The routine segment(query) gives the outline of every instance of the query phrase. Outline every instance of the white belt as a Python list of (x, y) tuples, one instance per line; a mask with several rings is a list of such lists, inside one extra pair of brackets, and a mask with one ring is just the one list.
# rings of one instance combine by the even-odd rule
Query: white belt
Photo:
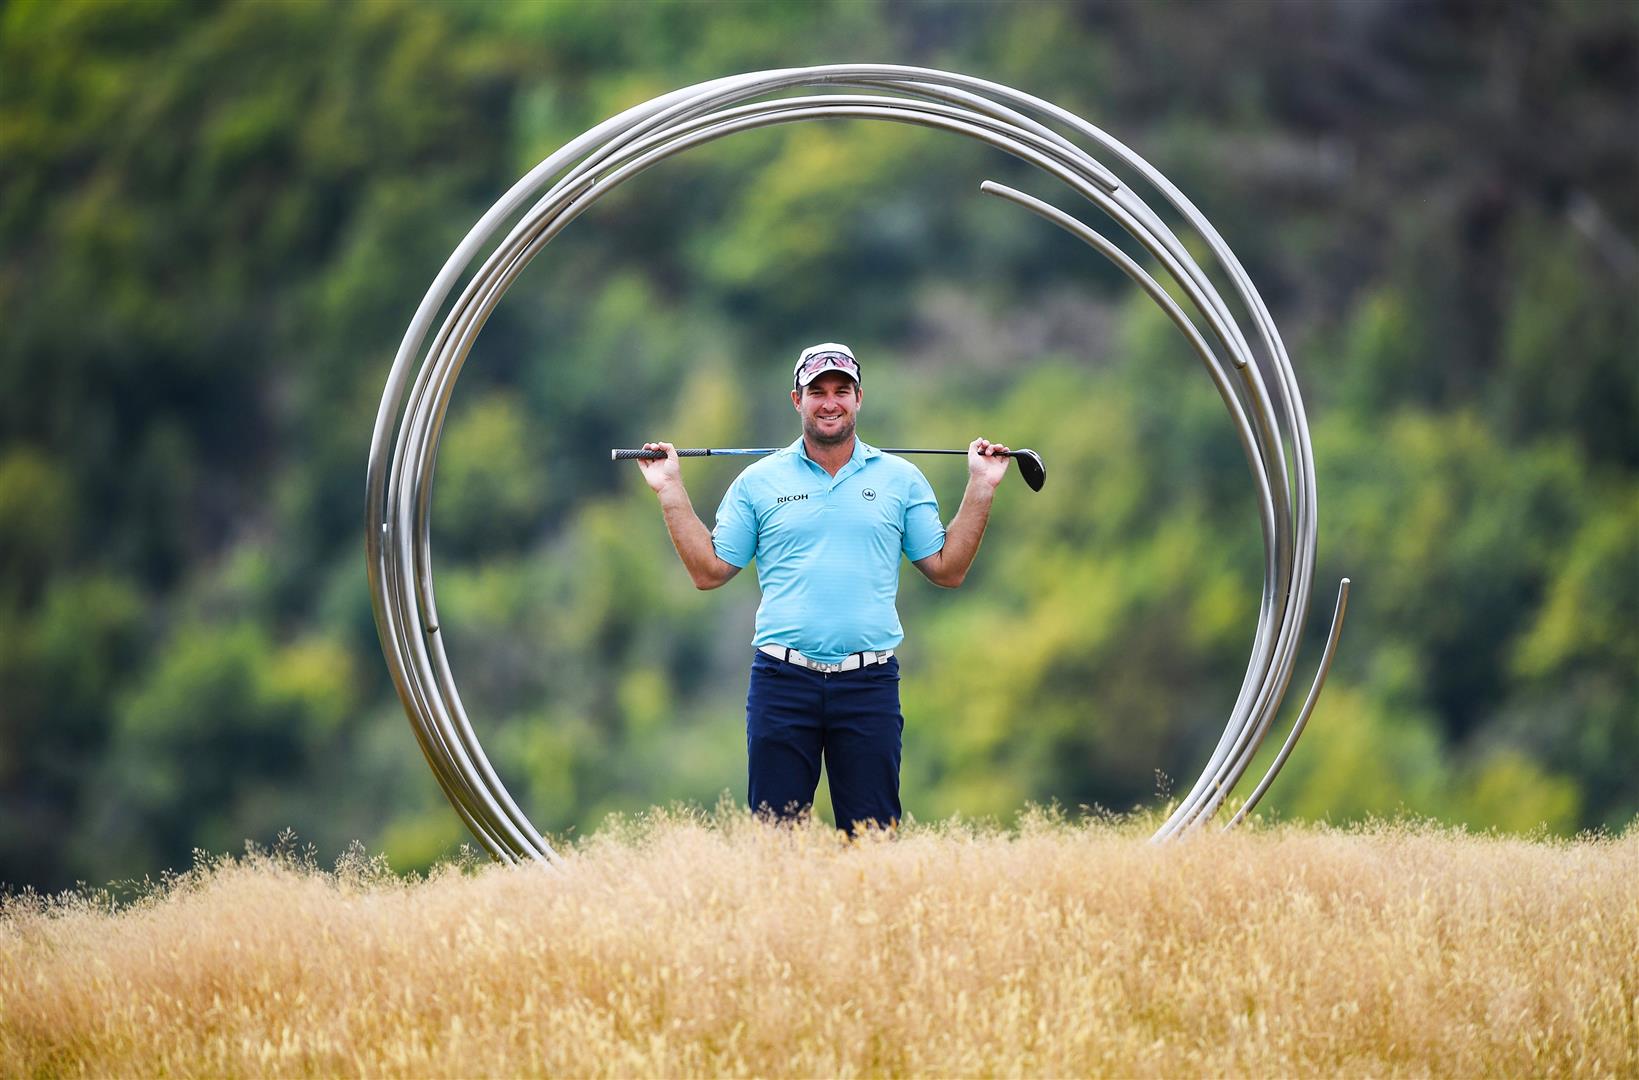
[(867, 666), (884, 663), (893, 657), (894, 650), (857, 652), (846, 657), (842, 662), (833, 664), (813, 660), (794, 650), (779, 645), (764, 645), (757, 647), (759, 651), (774, 658), (822, 673), (835, 673), (852, 670)]

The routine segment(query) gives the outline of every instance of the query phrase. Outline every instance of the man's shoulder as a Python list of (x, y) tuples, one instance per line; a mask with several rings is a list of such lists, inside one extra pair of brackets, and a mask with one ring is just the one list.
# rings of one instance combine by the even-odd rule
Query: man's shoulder
[(882, 452), (871, 460), (871, 465), (876, 469), (880, 470), (882, 475), (904, 483), (927, 483), (924, 475), (918, 466), (903, 457), (886, 452)]
[(732, 485), (747, 493), (754, 491), (772, 482), (776, 482), (789, 475), (791, 469), (790, 448), (783, 448), (773, 453), (757, 459), (741, 470)]
[(788, 446), (756, 459), (740, 472), (740, 476), (745, 478), (762, 479), (782, 475), (791, 469), (792, 451)]

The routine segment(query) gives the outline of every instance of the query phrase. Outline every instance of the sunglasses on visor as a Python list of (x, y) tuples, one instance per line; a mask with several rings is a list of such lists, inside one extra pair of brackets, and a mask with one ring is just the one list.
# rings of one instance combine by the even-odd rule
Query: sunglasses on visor
[(799, 367), (793, 379), (800, 383), (805, 377), (828, 368), (841, 370), (859, 380), (859, 368), (856, 360), (846, 354), (830, 352), (810, 356)]

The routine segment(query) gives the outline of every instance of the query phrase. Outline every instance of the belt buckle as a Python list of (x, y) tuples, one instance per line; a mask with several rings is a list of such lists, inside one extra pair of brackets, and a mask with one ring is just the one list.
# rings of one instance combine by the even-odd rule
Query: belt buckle
[(823, 673), (840, 673), (842, 669), (841, 663), (828, 663), (813, 661), (809, 661), (812, 666)]

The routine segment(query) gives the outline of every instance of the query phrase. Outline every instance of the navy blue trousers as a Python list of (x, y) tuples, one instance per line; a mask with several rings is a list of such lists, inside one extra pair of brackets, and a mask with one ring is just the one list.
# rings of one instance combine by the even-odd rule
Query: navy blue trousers
[(817, 672), (754, 652), (747, 699), (748, 801), (753, 811), (787, 819), (803, 816), (811, 807), (824, 759), (836, 822), (844, 832), (865, 821), (887, 828), (901, 818), (899, 784), (903, 723), (900, 706), (898, 660), (833, 674)]

